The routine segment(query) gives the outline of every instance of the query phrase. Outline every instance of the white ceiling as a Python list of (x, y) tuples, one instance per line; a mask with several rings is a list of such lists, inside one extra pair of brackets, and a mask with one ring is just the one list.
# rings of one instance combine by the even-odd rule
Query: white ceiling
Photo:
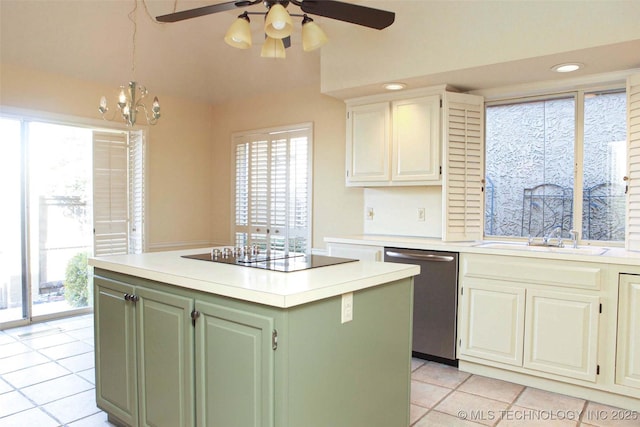
[[(224, 12), (174, 23), (162, 24), (155, 22), (152, 17), (172, 12), (221, 2), (218, 0), (152, 0), (138, 1), (135, 14), (137, 25), (135, 52), (135, 73), (132, 72), (133, 25), (128, 16), (136, 4), (135, 0), (0, 0), (0, 61), (116, 86), (134, 79), (144, 84), (154, 93), (185, 97), (215, 104), (235, 98), (296, 87), (315, 85), (320, 90), (320, 51), (303, 53), (299, 40), (300, 26), (297, 22), (286, 60), (263, 59), (260, 55), (262, 33), (259, 16), (252, 17), (254, 46), (248, 51), (230, 48), (223, 40), (224, 33), (241, 10)], [(410, 82), (419, 85), (449, 83), (467, 90), (543, 80), (540, 71), (548, 72), (547, 62), (562, 59), (560, 55), (556, 58), (544, 57), (412, 78)], [(590, 73), (596, 73), (640, 67), (640, 39), (625, 43), (588, 49), (579, 53), (590, 62), (598, 65), (590, 68)], [(371, 37), (376, 30), (319, 17), (314, 17), (330, 36), (330, 43), (339, 44), (340, 40), (331, 38), (331, 34), (342, 34), (349, 31), (361, 38)], [(394, 0), (375, 2), (375, 8), (383, 4), (393, 11)], [(364, 94), (373, 89), (362, 88), (348, 95)], [(248, 10), (263, 11), (263, 5), (257, 5)], [(367, 1), (349, 0), (354, 3), (367, 3)]]

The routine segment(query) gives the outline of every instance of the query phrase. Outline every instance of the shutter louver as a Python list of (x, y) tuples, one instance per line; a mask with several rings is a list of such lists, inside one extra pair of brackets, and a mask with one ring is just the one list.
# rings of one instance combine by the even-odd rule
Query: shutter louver
[(444, 210), (443, 227), (443, 241), (462, 241), (482, 239), (483, 231), (483, 189), (482, 179), (484, 172), (483, 122), (484, 114), (482, 97), (464, 94), (446, 93), (444, 107), (444, 122), (445, 136), (444, 140), (443, 205)]
[(94, 221), (94, 256), (100, 256), (116, 254), (127, 254), (129, 250), (128, 237), (128, 173), (127, 133), (113, 133), (96, 131), (93, 135), (94, 183), (93, 207)]
[(628, 186), (627, 199), (626, 249), (633, 251), (640, 251), (640, 75), (633, 75), (628, 78), (627, 83), (627, 148), (628, 152), (627, 156), (628, 160), (627, 174), (628, 178), (627, 185)]

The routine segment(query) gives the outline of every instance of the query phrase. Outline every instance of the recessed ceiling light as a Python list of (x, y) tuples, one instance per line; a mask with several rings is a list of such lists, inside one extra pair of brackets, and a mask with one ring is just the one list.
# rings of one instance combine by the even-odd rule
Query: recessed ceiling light
[(559, 64), (552, 67), (551, 70), (555, 72), (564, 73), (576, 71), (584, 67), (584, 64), (578, 63), (562, 63), (564, 64)]
[(397, 90), (401, 90), (405, 88), (406, 88), (406, 84), (402, 83), (395, 82), (391, 83), (388, 83), (384, 85), (384, 88), (387, 90), (393, 91)]

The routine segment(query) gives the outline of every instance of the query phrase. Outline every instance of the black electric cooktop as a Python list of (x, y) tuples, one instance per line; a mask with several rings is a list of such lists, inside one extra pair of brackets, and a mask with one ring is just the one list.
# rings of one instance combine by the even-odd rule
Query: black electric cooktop
[(308, 255), (297, 253), (272, 252), (252, 255), (234, 254), (234, 251), (224, 252), (220, 251), (216, 252), (213, 251), (208, 253), (181, 256), (184, 258), (249, 267), (284, 272), (290, 272), (322, 267), (358, 261), (355, 259), (351, 259), (317, 255)]

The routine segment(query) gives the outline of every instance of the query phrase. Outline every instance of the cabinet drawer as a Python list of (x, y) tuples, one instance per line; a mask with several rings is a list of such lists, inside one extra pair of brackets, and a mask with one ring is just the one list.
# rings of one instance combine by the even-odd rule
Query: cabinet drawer
[(461, 270), (463, 277), (526, 283), (593, 290), (601, 290), (603, 272), (600, 266), (586, 263), (543, 259), (522, 258), (501, 256), (481, 255), (463, 255)]

